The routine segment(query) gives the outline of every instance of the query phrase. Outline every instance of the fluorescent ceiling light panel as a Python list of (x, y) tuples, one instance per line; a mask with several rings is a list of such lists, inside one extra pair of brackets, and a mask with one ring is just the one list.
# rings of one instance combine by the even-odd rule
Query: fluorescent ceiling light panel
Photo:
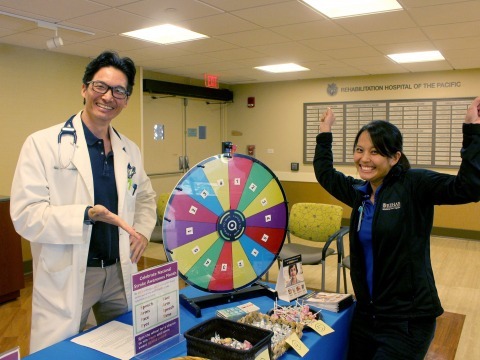
[(424, 52), (419, 52), (403, 53), (393, 54), (387, 55), (389, 58), (398, 63), (408, 63), (423, 62), (436, 61), (445, 60), (442, 54), (438, 51), (426, 51)]
[(254, 68), (256, 69), (267, 72), (276, 73), (296, 72), (301, 71), (309, 71), (310, 69), (301, 66), (293, 63), (287, 63), (283, 64), (271, 65), (263, 66), (259, 66)]
[(146, 41), (163, 44), (170, 44), (190, 41), (204, 38), (208, 38), (208, 36), (185, 29), (174, 25), (169, 24), (161, 25), (142, 29), (124, 33), (120, 34), (122, 35)]
[(330, 18), (336, 18), (358, 16), (376, 13), (394, 11), (402, 9), (401, 5), (395, 0), (301, 0), (306, 4)]

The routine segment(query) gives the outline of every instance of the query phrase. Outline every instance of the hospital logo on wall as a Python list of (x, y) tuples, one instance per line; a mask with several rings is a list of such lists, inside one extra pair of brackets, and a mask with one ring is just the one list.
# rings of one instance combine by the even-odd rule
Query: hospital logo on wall
[(331, 96), (335, 96), (337, 94), (338, 90), (338, 88), (336, 84), (334, 83), (330, 83), (332, 84), (328, 84), (327, 89), (327, 93)]

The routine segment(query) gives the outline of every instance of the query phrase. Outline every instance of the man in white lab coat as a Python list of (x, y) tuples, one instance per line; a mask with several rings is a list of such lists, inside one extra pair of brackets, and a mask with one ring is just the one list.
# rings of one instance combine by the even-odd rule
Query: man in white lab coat
[(16, 231), (31, 243), (33, 267), (32, 322), (30, 349), (32, 353), (71, 336), (83, 330), (91, 307), (99, 324), (131, 310), (131, 274), (137, 271), (136, 265), (147, 245), (156, 221), (155, 193), (143, 168), (140, 150), (135, 144), (111, 126), (111, 122), (127, 105), (134, 84), (135, 64), (128, 58), (121, 58), (114, 52), (104, 52), (90, 62), (85, 71), (81, 91), (85, 107), (66, 122), (37, 132), (29, 136), (22, 147), (13, 181), (11, 193), (11, 215)]

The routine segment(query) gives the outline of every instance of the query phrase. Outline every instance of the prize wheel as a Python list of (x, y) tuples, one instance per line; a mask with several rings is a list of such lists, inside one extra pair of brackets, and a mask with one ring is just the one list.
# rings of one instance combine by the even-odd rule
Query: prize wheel
[(226, 293), (249, 286), (267, 272), (282, 248), (286, 233), (288, 218), (287, 202), (280, 183), (271, 170), (259, 161), (246, 155), (235, 154), (233, 155), (218, 155), (204, 160), (188, 171), (178, 183), (171, 194), (166, 207), (163, 223), (163, 238), (166, 255), (169, 261), (177, 261), (180, 275), (187, 283), (199, 289), (210, 292)]

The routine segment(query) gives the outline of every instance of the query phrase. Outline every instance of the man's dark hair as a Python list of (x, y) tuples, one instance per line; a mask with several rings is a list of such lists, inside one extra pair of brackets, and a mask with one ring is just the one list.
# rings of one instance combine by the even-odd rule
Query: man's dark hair
[(94, 76), (101, 68), (108, 67), (113, 67), (119, 70), (125, 74), (127, 78), (127, 90), (130, 96), (133, 90), (133, 89), (136, 70), (134, 62), (130, 58), (126, 57), (121, 58), (116, 52), (110, 51), (105, 51), (98, 56), (90, 62), (87, 66), (82, 80), (85, 85), (92, 80)]

